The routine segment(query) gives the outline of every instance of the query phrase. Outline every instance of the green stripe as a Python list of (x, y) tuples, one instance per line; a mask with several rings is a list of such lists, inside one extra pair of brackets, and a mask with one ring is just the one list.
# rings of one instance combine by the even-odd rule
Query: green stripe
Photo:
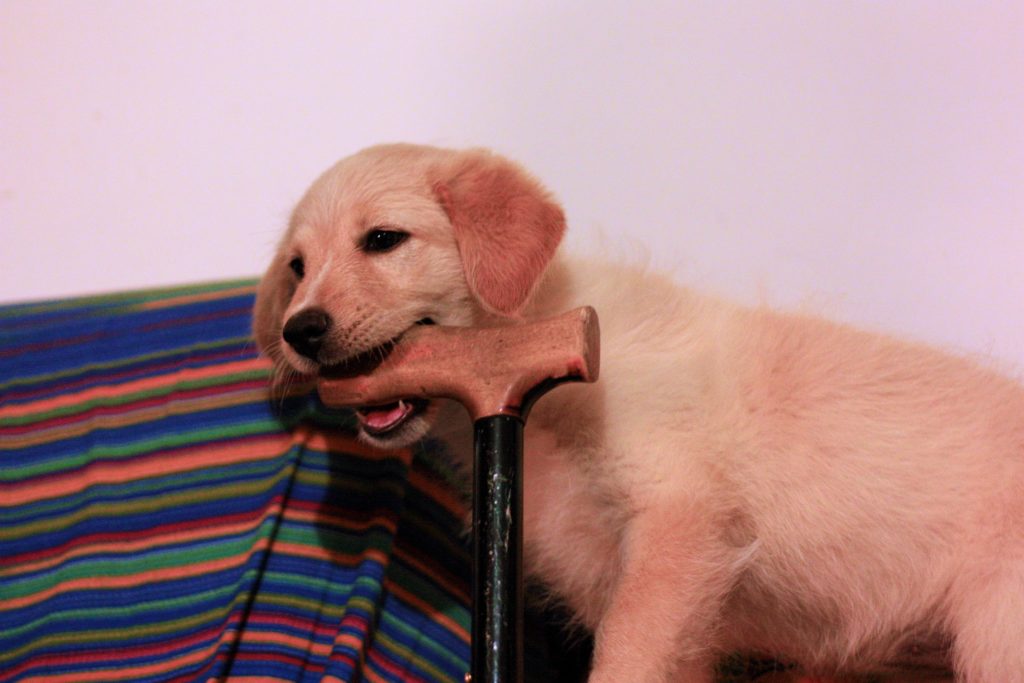
[[(132, 605), (119, 605), (115, 607), (106, 607), (94, 605), (84, 608), (77, 608), (53, 611), (29, 622), (0, 632), (6, 637), (18, 637), (51, 624), (61, 625), (63, 623), (78, 621), (112, 619), (116, 617), (135, 616), (145, 617), (146, 613), (185, 607), (213, 600), (220, 601), (239, 591), (241, 583), (173, 597), (149, 600)], [(242, 580), (255, 574), (256, 569), (249, 569), (242, 576)]]
[(241, 279), (152, 288), (122, 292), (103, 293), (55, 300), (49, 300), (0, 306), (0, 319), (21, 317), (53, 312), (68, 312), (83, 308), (105, 307), (101, 314), (106, 315), (130, 312), (143, 304), (186, 296), (200, 295), (241, 288), (255, 288), (258, 280), (254, 278), (241, 278)]
[(125, 366), (144, 363), (187, 352), (191, 353), (215, 350), (220, 348), (254, 344), (250, 336), (242, 336), (207, 342), (198, 342), (190, 344), (133, 356), (129, 356), (102, 362), (89, 363), (55, 372), (35, 375), (23, 375), (0, 384), (0, 389), (8, 390), (15, 387), (30, 386), (35, 384), (51, 382), (65, 378), (96, 372), (110, 370)]
[[(232, 588), (238, 595), (228, 604), (210, 609), (204, 612), (170, 621), (161, 621), (148, 624), (140, 623), (127, 632), (122, 628), (80, 630), (41, 635), (31, 642), (21, 647), (0, 653), (0, 662), (16, 660), (36, 650), (45, 650), (65, 646), (77, 646), (97, 644), (104, 648), (122, 641), (130, 644), (146, 637), (171, 636), (187, 636), (211, 625), (226, 621), (229, 615), (249, 599), (248, 595), (241, 592), (241, 586), (254, 580), (257, 573), (257, 569), (248, 569), (242, 575), (240, 579)], [(116, 666), (118, 659), (112, 658), (104, 662), (104, 666)], [(166, 659), (161, 659), (161, 663), (168, 663)]]
[[(446, 647), (428, 636), (420, 630), (399, 619), (386, 610), (382, 615), (382, 623), (386, 623), (394, 629), (406, 635), (415, 637), (417, 644), (426, 646), (434, 656), (444, 659), (458, 666), (468, 665), (468, 661), (456, 656)], [(402, 652), (411, 654), (409, 647), (402, 645)], [(468, 611), (461, 607), (458, 612), (463, 615), (468, 615)], [(418, 655), (416, 661), (421, 661), (424, 666), (428, 665), (426, 660), (421, 660)]]
[[(405, 466), (401, 460), (395, 458), (377, 462), (388, 463), (387, 467), (371, 468), (367, 466), (362, 469), (364, 473), (373, 472), (378, 478), (369, 478), (362, 480), (347, 480), (343, 482), (346, 492), (368, 495), (379, 495), (385, 492), (397, 499), (404, 497), (406, 486), (404, 479), (405, 473)], [(296, 474), (296, 481), (301, 484), (321, 488), (333, 487), (337, 485), (332, 482), (336, 475), (329, 472), (311, 472), (304, 470)]]
[[(386, 549), (390, 547), (391, 539), (391, 532), (384, 525), (378, 524), (361, 525), (357, 527), (355, 525), (337, 538), (331, 538), (331, 543), (327, 544), (324, 540), (335, 535), (317, 524), (299, 523), (285, 519), (282, 524), (276, 536), (275, 540), (310, 547), (320, 547), (327, 545), (333, 551), (346, 551), (343, 544), (346, 540), (359, 546), (354, 552), (344, 552), (347, 554), (354, 555), (370, 547), (377, 549)], [(386, 537), (386, 543), (378, 542), (378, 537), (382, 532)], [(358, 534), (358, 538), (353, 538), (354, 534)], [(398, 514), (392, 514), (393, 518)], [(368, 540), (370, 536), (374, 538)]]
[(317, 530), (321, 540), (312, 543), (304, 542), (306, 546), (329, 548), (333, 561), (347, 560), (345, 566), (352, 568), (367, 559), (361, 555), (371, 548), (386, 555), (390, 553), (393, 543), (393, 538), (390, 531), (382, 525), (372, 525), (364, 528), (353, 528), (333, 530)]
[(223, 386), (250, 380), (265, 380), (268, 376), (268, 371), (262, 367), (258, 369), (215, 375), (193, 380), (179, 380), (168, 384), (139, 391), (100, 396), (89, 400), (77, 402), (48, 410), (19, 416), (0, 419), (0, 427), (24, 425), (64, 416), (84, 413), (99, 407), (116, 407), (159, 396), (169, 396), (175, 393), (211, 387), (220, 387), (224, 390), (221, 394), (229, 395), (230, 386)]
[[(58, 529), (68, 529), (88, 519), (110, 518), (151, 513), (173, 506), (183, 506), (245, 496), (254, 496), (267, 493), (286, 477), (291, 475), (290, 467), (284, 467), (271, 478), (249, 482), (231, 482), (201, 490), (189, 489), (143, 499), (118, 502), (106, 502), (90, 504), (75, 512), (56, 519), (42, 519), (16, 526), (0, 525), (0, 540), (17, 540), (35, 534), (50, 533)], [(274, 455), (273, 459), (280, 459), (281, 455)]]
[[(395, 583), (432, 606), (439, 609), (454, 602), (455, 596), (441, 588), (433, 576), (421, 574), (396, 559), (388, 566), (388, 575)], [(449, 614), (460, 626), (468, 631), (471, 627), (470, 616), (465, 610), (460, 610), (458, 614)]]
[(180, 433), (167, 434), (122, 445), (97, 445), (87, 451), (68, 456), (37, 463), (30, 462), (20, 466), (12, 463), (5, 463), (0, 470), (0, 482), (15, 482), (59, 472), (65, 473), (102, 460), (117, 461), (161, 451), (181, 448), (188, 445), (201, 446), (208, 442), (243, 438), (248, 436), (280, 433), (281, 423), (274, 419), (264, 419), (232, 425), (222, 425)]
[[(282, 587), (282, 592), (269, 591), (265, 578), (274, 574), (270, 572), (264, 572), (260, 587), (258, 602), (261, 612), (268, 612), (267, 607), (273, 607), (293, 615), (298, 619), (310, 619), (326, 617), (331, 620), (339, 620), (348, 608), (343, 600), (347, 600), (351, 589), (351, 585), (332, 582), (326, 578), (314, 583), (315, 587), (322, 588), (323, 598), (317, 599), (287, 593), (289, 586), (294, 584), (294, 580), (287, 581)], [(325, 598), (339, 594), (342, 599), (330, 600)], [(276, 631), (272, 626), (269, 630)], [(296, 575), (287, 575), (294, 578)]]
[[(420, 631), (399, 620), (385, 609), (381, 615), (381, 622), (405, 634), (416, 636), (417, 645), (425, 646), (431, 653), (432, 657), (443, 659), (457, 666), (468, 669), (470, 665), (468, 661), (456, 656), (444, 646), (431, 639)], [(381, 628), (374, 636), (375, 641), (382, 644), (388, 650), (397, 656), (397, 659), (410, 662), (417, 668), (429, 673), (433, 678), (444, 679), (444, 673), (428, 659), (408, 646), (392, 639)]]
[(278, 457), (266, 459), (220, 465), (212, 462), (210, 467), (184, 472), (175, 472), (171, 474), (159, 474), (126, 482), (96, 484), (70, 495), (46, 500), (34, 501), (30, 504), (9, 508), (1, 506), (3, 526), (11, 527), (23, 518), (53, 517), (69, 514), (67, 510), (81, 506), (90, 499), (102, 499), (107, 497), (134, 498), (159, 495), (168, 487), (179, 489), (200, 485), (204, 488), (208, 488), (220, 482), (233, 482), (237, 486), (239, 481), (259, 477), (265, 477), (282, 466)]
[(151, 571), (188, 566), (224, 559), (238, 560), (239, 565), (244, 564), (258, 539), (269, 536), (276, 523), (276, 519), (270, 515), (252, 529), (237, 537), (220, 538), (191, 545), (183, 545), (178, 541), (160, 548), (109, 558), (76, 558), (74, 562), (58, 566), (42, 575), (23, 578), (15, 578), (6, 583), (8, 599), (26, 596), (46, 591), (59, 586), (64, 582), (97, 576), (122, 578), (135, 577), (143, 578), (146, 573)]

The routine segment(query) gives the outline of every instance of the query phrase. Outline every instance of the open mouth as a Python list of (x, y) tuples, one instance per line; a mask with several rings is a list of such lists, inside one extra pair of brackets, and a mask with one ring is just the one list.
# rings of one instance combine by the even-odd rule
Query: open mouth
[(396, 431), (412, 418), (422, 413), (428, 405), (427, 399), (413, 398), (376, 406), (364, 406), (356, 409), (356, 416), (363, 430), (373, 436), (382, 436)]

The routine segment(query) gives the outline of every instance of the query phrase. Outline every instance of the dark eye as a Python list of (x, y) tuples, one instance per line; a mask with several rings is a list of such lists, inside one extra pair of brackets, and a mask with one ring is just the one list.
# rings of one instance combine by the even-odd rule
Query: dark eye
[(288, 263), (289, 267), (297, 277), (301, 280), (304, 276), (305, 272), (303, 259), (300, 257), (295, 257)]
[(410, 236), (409, 234), (403, 231), (379, 229), (372, 229), (366, 236), (362, 247), (365, 252), (385, 252), (394, 248)]

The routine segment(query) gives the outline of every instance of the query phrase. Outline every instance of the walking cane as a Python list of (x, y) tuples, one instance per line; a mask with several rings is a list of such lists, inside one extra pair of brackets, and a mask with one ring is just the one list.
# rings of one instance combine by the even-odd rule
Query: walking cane
[(523, 427), (532, 404), (555, 385), (571, 381), (596, 382), (599, 368), (599, 333), (596, 313), (588, 306), (542, 321), (492, 328), (418, 327), (405, 334), (378, 366), (364, 375), (320, 379), (319, 392), (323, 401), (330, 406), (378, 405), (408, 398), (451, 398), (464, 404), (474, 422), (473, 527), (473, 603), (470, 683), (519, 683), (522, 679), (523, 621), (521, 540)]

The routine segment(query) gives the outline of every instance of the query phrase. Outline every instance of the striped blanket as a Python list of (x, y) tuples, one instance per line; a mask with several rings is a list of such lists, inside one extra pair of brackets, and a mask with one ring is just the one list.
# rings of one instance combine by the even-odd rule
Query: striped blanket
[(352, 440), (350, 415), (326, 409), (311, 396), (274, 401), (267, 396), (268, 364), (258, 358), (249, 336), (253, 283), (246, 281), (0, 308), (0, 681), (145, 681), (272, 680), (461, 681), (468, 666), (468, 555), (460, 529), (460, 502), (435, 444), (398, 452), (374, 451)]

